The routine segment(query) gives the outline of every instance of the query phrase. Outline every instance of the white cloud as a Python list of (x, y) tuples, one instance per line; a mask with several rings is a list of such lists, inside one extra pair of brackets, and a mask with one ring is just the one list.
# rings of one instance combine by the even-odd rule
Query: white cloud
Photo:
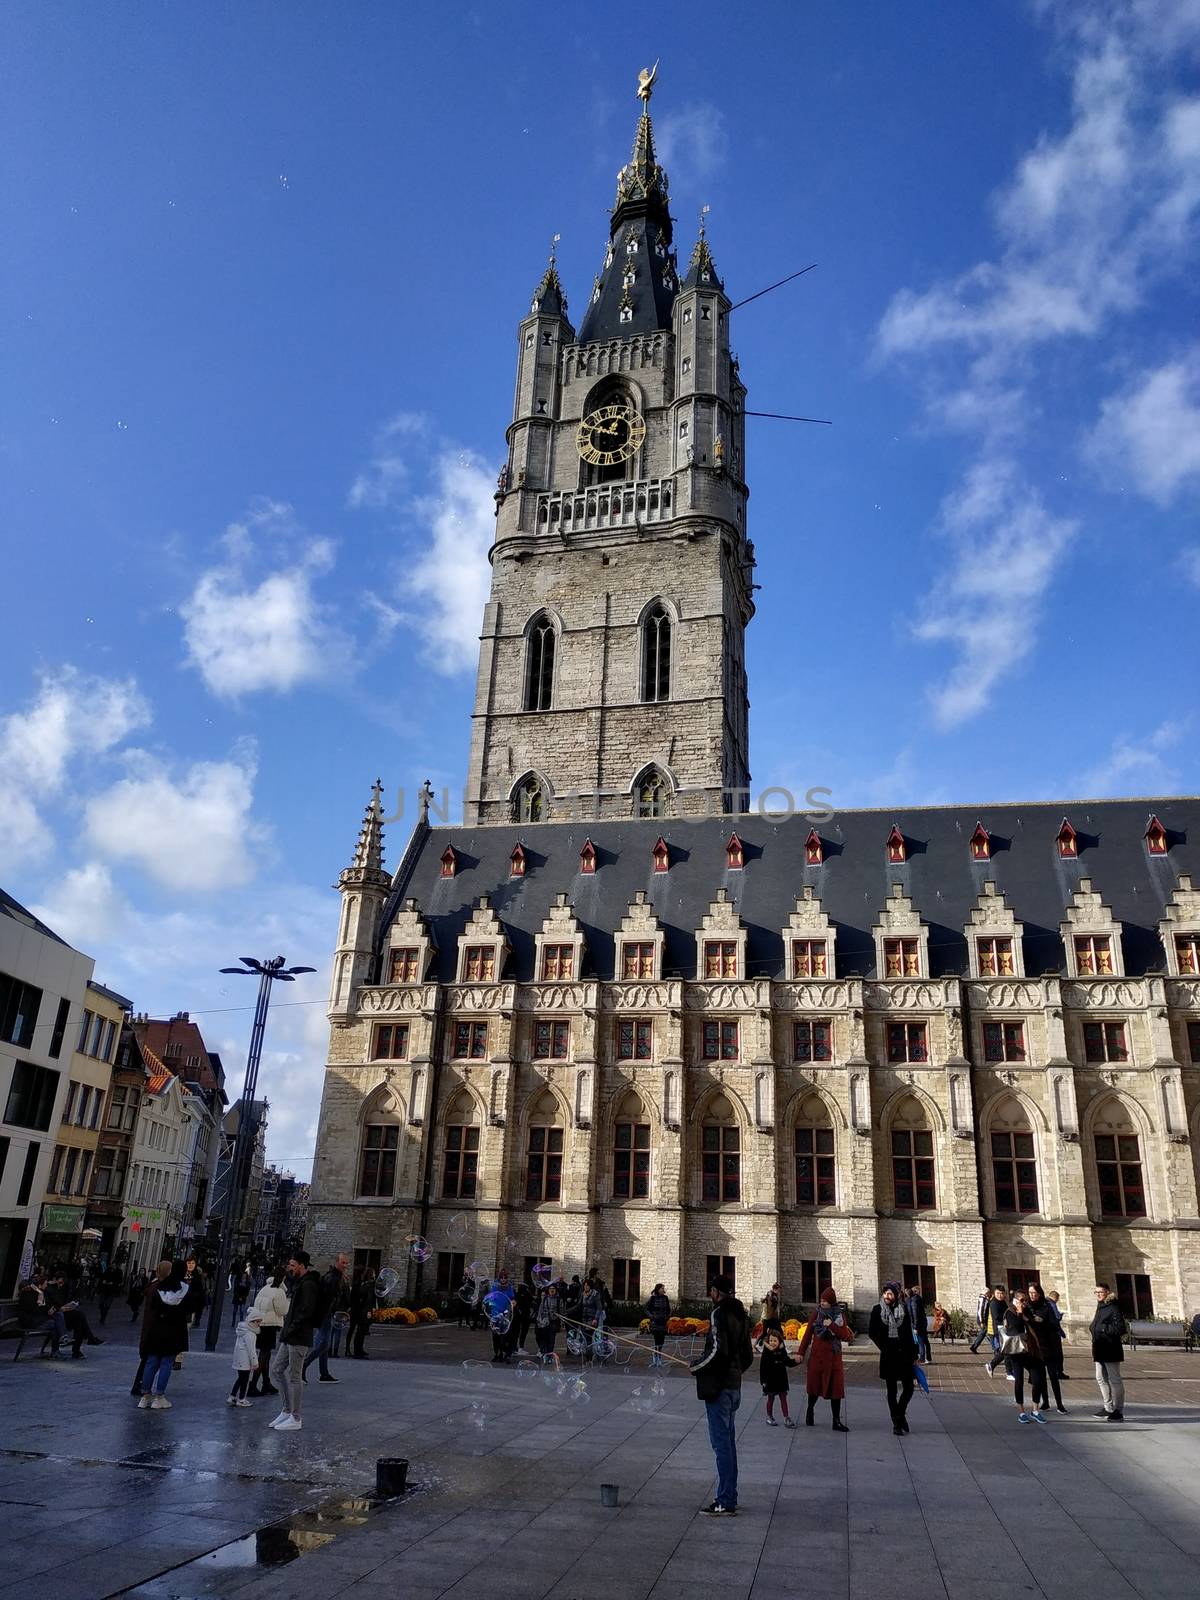
[(699, 102), (684, 105), (656, 119), (654, 126), (658, 158), (676, 187), (691, 187), (712, 179), (724, 165), (729, 150), (725, 114), (710, 102)]
[(1200, 544), (1184, 548), (1179, 557), (1179, 566), (1186, 579), (1193, 584), (1200, 588)]
[(477, 664), (480, 623), (489, 590), (489, 569), (487, 554), (495, 534), (494, 480), (480, 459), (468, 453), (444, 451), (435, 462), (435, 491), (417, 502), (414, 509), (424, 531), (421, 548), (403, 585), (406, 600), (421, 602), (418, 611), (405, 610), (424, 642), (427, 656), (438, 670), (448, 674), (473, 670)]
[(9, 866), (40, 858), (50, 849), (53, 835), (39, 808), (60, 796), (72, 780), (77, 761), (109, 752), (131, 733), (149, 724), (152, 712), (133, 679), (110, 679), (85, 675), (68, 665), (42, 675), (35, 698), (27, 709), (0, 720), (0, 863)]
[(329, 676), (346, 657), (346, 644), (314, 593), (313, 580), (333, 567), (335, 549), (329, 540), (306, 537), (296, 525), (290, 506), (263, 501), (244, 520), (227, 528), (224, 538), (226, 560), (202, 574), (189, 598), (181, 605), (188, 659), (214, 694), (228, 698), (263, 690), (285, 693), (300, 684)]
[(1142, 492), (1160, 505), (1168, 505), (1184, 488), (1200, 484), (1200, 345), (1196, 345), (1178, 359), (1141, 374), (1128, 388), (1104, 400), (1098, 422), (1089, 439), (1089, 453), (1110, 474), (1126, 467)]
[(1185, 723), (1166, 720), (1148, 734), (1138, 738), (1122, 735), (1115, 739), (1107, 756), (1099, 763), (1082, 774), (1072, 791), (1088, 797), (1102, 797), (1118, 794), (1140, 793), (1148, 795), (1177, 793), (1181, 784), (1178, 766), (1168, 759), (1168, 753), (1181, 744), (1187, 731)]
[(354, 509), (384, 509), (395, 505), (406, 493), (411, 476), (414, 441), (424, 438), (428, 432), (428, 421), (421, 413), (399, 412), (386, 422), (376, 436), (371, 460), (355, 477), (348, 495), (348, 505)]
[(930, 592), (915, 633), (922, 641), (954, 644), (958, 660), (931, 695), (938, 724), (950, 729), (984, 709), (995, 687), (1007, 681), (1033, 649), (1041, 601), (1072, 540), (1076, 524), (1048, 513), (1036, 490), (1024, 480), (1012, 462), (990, 457), (976, 464), (962, 486), (943, 505), (941, 527), (952, 546), (951, 566)]
[(178, 776), (146, 752), (131, 752), (127, 758), (131, 774), (91, 799), (86, 808), (86, 832), (91, 845), (106, 857), (135, 863), (162, 885), (178, 891), (212, 891), (247, 882), (254, 874), (253, 850), (265, 834), (251, 816), (256, 763), (251, 747), (243, 744), (230, 760), (196, 762)]

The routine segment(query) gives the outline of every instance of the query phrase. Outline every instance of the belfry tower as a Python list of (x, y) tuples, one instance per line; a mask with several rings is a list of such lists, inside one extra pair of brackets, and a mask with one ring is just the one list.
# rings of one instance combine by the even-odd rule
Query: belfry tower
[(692, 816), (744, 808), (749, 776), (744, 630), (752, 614), (753, 547), (747, 540), (743, 387), (729, 347), (729, 303), (702, 225), (683, 278), (675, 255), (666, 173), (657, 161), (649, 108), (654, 74), (642, 74), (642, 105), (630, 160), (620, 171), (604, 257), (576, 334), (553, 253), (518, 331), (516, 388), (507, 459), (498, 483), (491, 589), (483, 620), (467, 791), (467, 822), (534, 822), (567, 817)]

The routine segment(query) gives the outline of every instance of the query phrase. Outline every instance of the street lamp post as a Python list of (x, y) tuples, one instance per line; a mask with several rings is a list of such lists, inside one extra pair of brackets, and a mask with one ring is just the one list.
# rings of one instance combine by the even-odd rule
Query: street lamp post
[(231, 1263), (234, 1227), (242, 1209), (246, 1158), (250, 1143), (251, 1106), (254, 1100), (272, 983), (276, 981), (293, 982), (296, 975), (314, 972), (316, 968), (301, 966), (287, 968), (283, 955), (264, 962), (241, 956), (242, 967), (219, 969), (224, 973), (259, 977), (259, 985), (239, 1112), (239, 1119), (223, 1205), (220, 1247), (205, 1337), (205, 1349), (213, 1352), (219, 1340), (225, 1289)]

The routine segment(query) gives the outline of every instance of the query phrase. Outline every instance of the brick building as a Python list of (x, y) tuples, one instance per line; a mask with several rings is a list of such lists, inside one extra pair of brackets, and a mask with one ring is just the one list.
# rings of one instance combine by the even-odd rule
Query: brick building
[(1129, 1309), (1177, 1315), (1200, 1308), (1200, 889), (1200, 801), (1163, 798), (761, 816), (750, 809), (744, 631), (753, 614), (743, 435), (745, 389), (728, 345), (730, 304), (703, 231), (683, 272), (675, 262), (666, 186), (645, 107), (619, 185), (602, 266), (576, 334), (553, 258), (518, 329), (516, 399), (498, 491), (491, 595), (484, 614), (464, 826), (432, 828), (426, 803), (394, 874), (385, 870), (378, 789), (345, 872), (330, 1003), (331, 1035), (309, 1212), (309, 1247), (402, 1266), (414, 1234), (433, 1250), (422, 1287), (453, 1287), (465, 1261), (520, 1270), (539, 1257), (570, 1273), (598, 1263), (618, 1297), (644, 1295), (661, 1278), (672, 1296), (699, 1297), (713, 1270), (729, 1270), (750, 1295), (779, 1278), (791, 1300), (812, 1301), (827, 1280), (863, 1309), (887, 1276), (920, 1282), (946, 1305), (971, 1307), (983, 1282), (1038, 1277), (1081, 1319), (1098, 1275), (1112, 1280)]

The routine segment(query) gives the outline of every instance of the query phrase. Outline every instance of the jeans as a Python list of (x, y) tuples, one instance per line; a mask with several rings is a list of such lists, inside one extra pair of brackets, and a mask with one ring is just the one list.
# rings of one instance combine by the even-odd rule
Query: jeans
[(1121, 1362), (1095, 1362), (1095, 1374), (1106, 1413), (1123, 1412), (1125, 1393)]
[(737, 1508), (737, 1481), (738, 1475), (735, 1420), (741, 1397), (741, 1389), (724, 1389), (715, 1400), (705, 1402), (710, 1443), (714, 1453), (717, 1471), (715, 1502), (729, 1510)]
[(279, 1342), (271, 1358), (270, 1369), (271, 1380), (281, 1393), (281, 1411), (299, 1419), (301, 1413), (302, 1397), (302, 1374), (304, 1361), (309, 1352), (305, 1346)]
[(302, 1371), (306, 1372), (309, 1365), (315, 1360), (319, 1362), (319, 1371), (322, 1378), (330, 1376), (328, 1362), (329, 1352), (332, 1340), (332, 1322), (330, 1318), (317, 1329), (311, 1350), (305, 1354)]
[(143, 1393), (148, 1394), (154, 1389), (157, 1377), (157, 1394), (165, 1393), (173, 1368), (174, 1360), (172, 1356), (151, 1356), (146, 1357), (140, 1375), (140, 1380)]
[(340, 1356), (342, 1341), (346, 1326), (345, 1323), (334, 1320), (330, 1326), (330, 1332), (329, 1355), (335, 1358)]
[(1012, 1364), (1014, 1375), (1014, 1399), (1019, 1408), (1024, 1409), (1024, 1392), (1023, 1381), (1025, 1373), (1029, 1372), (1032, 1407), (1037, 1410), (1047, 1403), (1046, 1390), (1046, 1370), (1044, 1364), (1028, 1354), (1014, 1358)]

